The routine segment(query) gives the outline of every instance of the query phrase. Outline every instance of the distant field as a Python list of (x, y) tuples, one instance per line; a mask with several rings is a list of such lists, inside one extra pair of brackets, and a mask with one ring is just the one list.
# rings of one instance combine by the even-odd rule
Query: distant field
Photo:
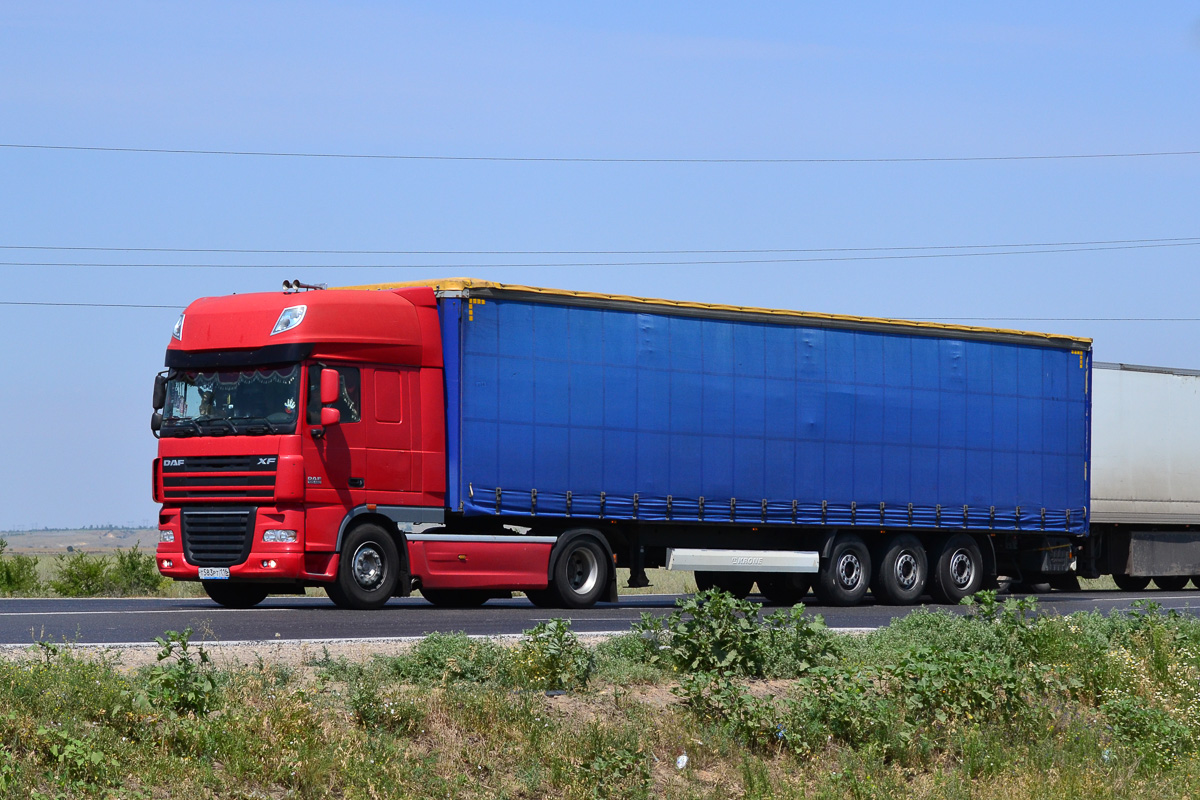
[(157, 546), (158, 530), (151, 528), (97, 528), (91, 529), (17, 531), (0, 531), (0, 537), (8, 542), (7, 552), (37, 555), (51, 555), (76, 550), (88, 552), (103, 552), (122, 548), (127, 549), (137, 545), (142, 550), (152, 550)]

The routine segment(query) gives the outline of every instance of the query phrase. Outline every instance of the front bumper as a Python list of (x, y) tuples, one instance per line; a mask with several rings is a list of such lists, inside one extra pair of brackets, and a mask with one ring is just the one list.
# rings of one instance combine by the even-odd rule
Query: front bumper
[[(228, 567), (230, 580), (258, 581), (293, 584), (324, 583), (332, 581), (336, 575), (338, 557), (332, 553), (305, 553), (304, 512), (302, 508), (260, 507), (252, 511), (252, 520), (244, 535), (250, 539), (245, 558), (218, 560), (189, 560), (183, 520), (185, 509), (164, 507), (160, 513), (159, 532), (170, 532), (172, 541), (160, 541), (156, 551), (156, 561), (160, 573), (175, 580), (198, 581), (201, 566)], [(297, 540), (293, 542), (263, 542), (264, 532), (272, 529), (297, 530)], [(186, 512), (225, 510), (220, 507), (197, 508), (189, 507)]]

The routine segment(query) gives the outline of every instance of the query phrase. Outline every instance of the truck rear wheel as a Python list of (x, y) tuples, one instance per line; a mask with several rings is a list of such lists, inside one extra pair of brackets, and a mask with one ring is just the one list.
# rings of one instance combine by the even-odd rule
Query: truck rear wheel
[(909, 534), (899, 534), (888, 539), (876, 570), (872, 588), (873, 594), (879, 602), (891, 605), (914, 605), (925, 590), (928, 576), (928, 559), (920, 540)]
[(697, 571), (694, 575), (698, 591), (705, 591), (715, 588), (726, 592), (740, 599), (744, 599), (750, 594), (755, 582), (754, 577), (746, 573), (711, 571)]
[(336, 581), (326, 586), (327, 595), (340, 607), (358, 609), (375, 609), (383, 606), (393, 594), (399, 575), (400, 560), (395, 541), (389, 533), (376, 524), (366, 523), (355, 528), (345, 537), (341, 550)]
[(257, 605), (265, 599), (269, 593), (268, 587), (262, 584), (238, 582), (212, 581), (205, 581), (201, 583), (205, 591), (213, 601), (226, 608), (241, 609), (247, 609)]
[(816, 595), (823, 604), (835, 606), (854, 606), (863, 599), (871, 581), (872, 567), (869, 551), (861, 538), (855, 534), (840, 534), (834, 541), (827, 559), (823, 560), (815, 586)]
[(770, 603), (776, 605), (792, 606), (801, 602), (811, 589), (811, 578), (809, 574), (801, 573), (768, 573), (757, 575), (757, 581), (759, 590)]
[(1119, 590), (1127, 592), (1139, 592), (1145, 590), (1148, 586), (1150, 581), (1150, 577), (1135, 576), (1124, 574), (1113, 574), (1112, 577)]
[(610, 576), (609, 560), (604, 547), (597, 541), (589, 536), (580, 536), (569, 541), (560, 554), (555, 564), (553, 586), (564, 608), (587, 608), (595, 604), (607, 590)]
[(983, 586), (983, 568), (982, 555), (978, 545), (972, 537), (966, 534), (956, 534), (948, 539), (941, 549), (931, 576), (930, 587), (931, 593), (938, 602), (956, 604), (965, 597), (975, 593)]

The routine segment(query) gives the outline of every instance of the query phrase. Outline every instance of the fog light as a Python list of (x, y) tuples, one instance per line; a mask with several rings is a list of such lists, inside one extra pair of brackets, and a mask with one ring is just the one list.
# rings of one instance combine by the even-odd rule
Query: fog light
[(175, 541), (175, 536), (173, 530), (160, 530), (159, 542), (166, 543), (170, 543)]
[(263, 542), (268, 543), (288, 543), (297, 541), (297, 531), (293, 530), (272, 529), (264, 531)]
[(261, 563), (262, 567), (268, 569), (272, 569), (276, 567), (276, 560), (262, 560)]
[(169, 559), (164, 559), (160, 561), (163, 569), (168, 569), (173, 567), (173, 561)]

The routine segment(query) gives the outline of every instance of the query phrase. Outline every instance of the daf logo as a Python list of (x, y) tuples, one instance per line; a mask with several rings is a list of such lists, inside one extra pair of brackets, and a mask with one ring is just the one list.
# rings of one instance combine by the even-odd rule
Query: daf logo
[(185, 460), (181, 458), (177, 459), (163, 459), (163, 465), (169, 467), (180, 467), (184, 466)]
[(258, 460), (258, 464), (261, 466), (268, 466), (275, 463), (277, 459), (274, 457), (260, 457)]

